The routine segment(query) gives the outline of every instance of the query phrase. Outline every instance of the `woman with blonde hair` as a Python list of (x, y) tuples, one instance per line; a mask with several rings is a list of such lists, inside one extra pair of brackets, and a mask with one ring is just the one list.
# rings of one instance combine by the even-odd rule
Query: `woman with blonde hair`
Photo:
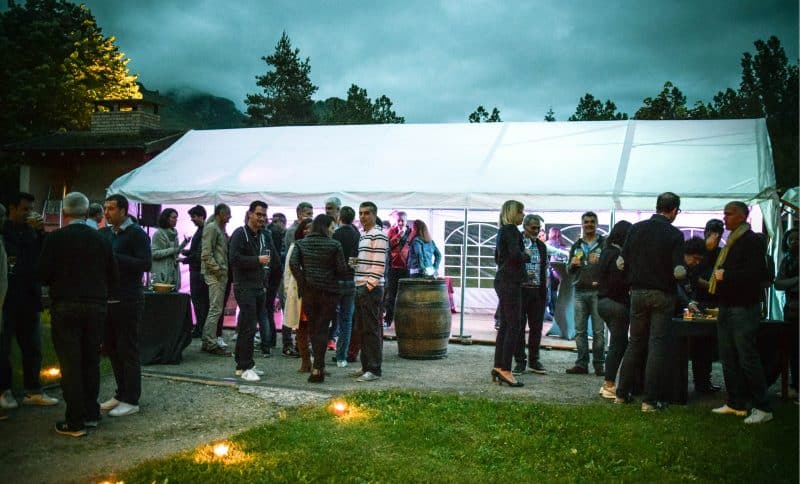
[(522, 236), (517, 227), (522, 223), (524, 206), (520, 201), (508, 200), (503, 205), (501, 211), (495, 251), (495, 260), (497, 267), (494, 285), (498, 297), (499, 327), (496, 339), (494, 362), (494, 367), (491, 372), (493, 381), (499, 380), (499, 384), (505, 383), (513, 387), (522, 387), (523, 383), (515, 379), (511, 372), (511, 365), (514, 353), (519, 343), (519, 337), (521, 314), (522, 284), (526, 277), (525, 264), (530, 262), (530, 251), (525, 249)]
[(426, 224), (421, 220), (415, 220), (413, 224), (409, 250), (408, 263), (409, 274), (411, 278), (424, 277), (432, 277), (437, 273), (442, 256), (432, 239)]

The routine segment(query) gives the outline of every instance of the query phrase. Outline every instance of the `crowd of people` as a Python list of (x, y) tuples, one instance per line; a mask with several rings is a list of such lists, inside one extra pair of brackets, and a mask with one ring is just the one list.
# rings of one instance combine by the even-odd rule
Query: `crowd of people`
[[(723, 220), (713, 219), (707, 223), (703, 239), (697, 236), (685, 241), (682, 232), (672, 225), (680, 211), (680, 196), (666, 191), (656, 200), (656, 214), (635, 224), (625, 221), (616, 222), (606, 239), (597, 233), (597, 215), (589, 210), (582, 215), (582, 233), (569, 250), (569, 272), (575, 291), (576, 361), (566, 374), (589, 374), (588, 319), (592, 320), (592, 342), (591, 361), (595, 375), (605, 377), (598, 394), (619, 404), (628, 404), (640, 395), (642, 412), (661, 411), (672, 398), (670, 386), (675, 369), (673, 317), (684, 315), (685, 319), (718, 310), (717, 338), (703, 337), (693, 338), (690, 353), (696, 392), (711, 393), (722, 389), (711, 382), (711, 364), (717, 352), (722, 365), (727, 404), (712, 410), (716, 413), (742, 416), (747, 424), (763, 423), (773, 419), (767, 389), (776, 377), (774, 369), (762, 367), (757, 338), (766, 290), (774, 280), (775, 288), (786, 292), (785, 319), (791, 328), (791, 397), (797, 400), (798, 342), (798, 299), (797, 228), (788, 231), (784, 241), (784, 259), (775, 278), (769, 266), (765, 238), (754, 232), (746, 221), (750, 211), (745, 203), (733, 200), (724, 207)], [(537, 237), (543, 219), (537, 215), (525, 215), (523, 203), (510, 199), (501, 208), (495, 255), (498, 270), (494, 282), (498, 300), (498, 326), (492, 380), (515, 388), (525, 385), (518, 377), (526, 371), (546, 373), (538, 357), (546, 290), (546, 250)], [(604, 325), (609, 329), (610, 342), (606, 353)], [(725, 228), (730, 232), (724, 247), (720, 245)], [(526, 323), (530, 332), (527, 347), (524, 340)]]
[[(188, 265), (195, 324), (193, 333), (206, 355), (234, 358), (233, 374), (247, 382), (258, 381), (265, 373), (256, 366), (257, 349), (268, 358), (277, 344), (276, 308), (283, 308), (282, 355), (300, 359), (299, 371), (307, 373), (309, 383), (323, 383), (326, 376), (325, 353), (332, 349), (337, 367), (360, 366), (352, 375), (361, 383), (382, 378), (382, 332), (391, 324), (399, 279), (406, 277), (436, 277), (442, 257), (424, 220), (409, 222), (404, 212), (393, 212), (394, 224), (383, 225), (374, 202), (365, 201), (355, 210), (334, 197), (325, 200), (325, 213), (314, 216), (311, 203), (300, 203), (290, 227), (284, 214), (274, 213), (268, 225), (268, 204), (257, 199), (249, 205), (243, 224), (228, 235), (231, 207), (220, 202), (209, 217), (200, 204), (187, 211), (197, 231), (181, 241), (175, 229), (179, 214), (172, 208), (162, 210), (152, 240), (129, 213), (129, 202), (123, 195), (110, 195), (101, 207), (79, 192), (67, 193), (62, 204), (63, 227), (45, 235), (41, 218), (32, 211), (34, 196), (21, 192), (11, 199), (0, 242), (0, 408), (0, 412), (19, 406), (11, 390), (11, 342), (15, 338), (21, 350), (25, 405), (55, 406), (59, 400), (44, 393), (40, 382), (42, 286), (48, 287), (53, 345), (60, 362), (62, 395), (66, 405), (65, 419), (56, 423), (56, 432), (79, 437), (98, 424), (102, 411), (119, 418), (139, 412), (141, 385), (138, 335), (147, 284), (155, 283), (180, 288), (180, 263)], [(574, 285), (577, 359), (567, 374), (589, 374), (590, 361), (596, 375), (605, 377), (598, 393), (623, 405), (641, 394), (643, 412), (660, 411), (668, 398), (666, 387), (671, 318), (684, 307), (696, 313), (719, 307), (718, 340), (696, 340), (691, 352), (696, 391), (719, 391), (711, 381), (711, 362), (718, 350), (723, 369), (728, 401), (714, 413), (745, 416), (748, 401), (753, 408), (745, 423), (759, 423), (772, 419), (765, 375), (755, 346), (765, 281), (773, 280), (766, 263), (766, 242), (747, 225), (748, 207), (739, 201), (725, 206), (724, 221), (710, 220), (704, 237), (687, 240), (672, 224), (680, 210), (680, 197), (668, 192), (658, 197), (653, 218), (637, 223), (617, 222), (605, 238), (597, 232), (598, 217), (593, 211), (582, 214), (582, 235), (569, 249), (542, 241), (544, 222), (542, 216), (524, 213), (524, 204), (510, 199), (501, 209), (495, 252), (498, 331), (491, 380), (520, 388), (524, 372), (547, 373), (538, 353), (553, 280), (549, 261), (568, 254), (569, 282)], [(788, 295), (784, 313), (797, 333), (798, 297), (797, 229), (786, 233), (785, 255), (774, 284)], [(222, 336), (224, 311), (231, 293), (239, 307), (233, 352)], [(116, 390), (100, 403), (100, 354), (110, 358)], [(792, 389), (797, 390), (797, 337), (792, 352)], [(731, 231), (724, 247), (719, 247), (724, 229)], [(588, 344), (589, 318), (592, 322), (592, 352)], [(604, 324), (611, 338), (606, 352)]]

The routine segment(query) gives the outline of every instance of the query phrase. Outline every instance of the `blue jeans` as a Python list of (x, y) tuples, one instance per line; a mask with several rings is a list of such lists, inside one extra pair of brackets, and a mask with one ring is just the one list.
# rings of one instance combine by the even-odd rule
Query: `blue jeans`
[(337, 341), (336, 358), (337, 362), (346, 361), (352, 333), (353, 316), (355, 307), (355, 293), (340, 296), (337, 311), (337, 318), (339, 334)]
[(596, 369), (602, 369), (605, 360), (604, 353), (605, 348), (604, 337), (604, 323), (598, 312), (598, 299), (596, 290), (581, 290), (575, 289), (575, 312), (576, 344), (578, 356), (575, 365), (584, 368), (588, 368), (589, 360), (588, 335), (587, 334), (589, 317), (591, 316), (593, 341), (592, 346), (593, 364)]
[(641, 380), (641, 373), (644, 368), (644, 402), (652, 404), (667, 400), (667, 388), (670, 382), (669, 359), (667, 354), (672, 337), (671, 320), (675, 305), (675, 295), (656, 290), (631, 290), (630, 335), (629, 343), (624, 355), (620, 372), (620, 380), (617, 390), (617, 397), (628, 398)]
[(720, 306), (718, 322), (718, 334), (719, 354), (722, 365), (725, 384), (728, 395), (727, 403), (729, 407), (740, 410), (744, 410), (747, 397), (751, 396), (753, 407), (767, 412), (771, 411), (764, 374), (757, 346), (757, 338), (760, 322), (760, 303), (748, 306)]

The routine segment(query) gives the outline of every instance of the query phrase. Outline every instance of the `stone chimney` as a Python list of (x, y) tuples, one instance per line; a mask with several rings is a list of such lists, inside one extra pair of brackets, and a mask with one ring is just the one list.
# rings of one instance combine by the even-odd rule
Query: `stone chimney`
[(159, 104), (139, 99), (129, 100), (105, 100), (95, 102), (95, 110), (92, 115), (90, 132), (97, 134), (133, 134), (140, 133), (145, 130), (160, 129), (160, 117), (158, 113)]

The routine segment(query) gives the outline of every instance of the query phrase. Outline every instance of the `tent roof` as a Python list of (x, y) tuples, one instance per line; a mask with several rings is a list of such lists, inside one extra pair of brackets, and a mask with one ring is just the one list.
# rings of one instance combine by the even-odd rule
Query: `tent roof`
[(610, 209), (653, 210), (655, 196), (664, 191), (674, 191), (682, 197), (682, 208), (690, 210), (715, 210), (734, 199), (750, 201), (771, 196), (776, 182), (766, 124), (762, 118), (742, 120), (563, 122), (363, 125), (284, 127), (191, 131), (148, 163), (117, 179), (108, 190), (141, 202), (185, 204), (224, 202), (243, 206), (258, 198), (274, 206), (293, 206), (302, 201), (320, 201), (334, 195), (351, 205), (368, 199), (382, 207), (498, 209), (505, 200), (514, 198), (537, 210), (558, 209)]

